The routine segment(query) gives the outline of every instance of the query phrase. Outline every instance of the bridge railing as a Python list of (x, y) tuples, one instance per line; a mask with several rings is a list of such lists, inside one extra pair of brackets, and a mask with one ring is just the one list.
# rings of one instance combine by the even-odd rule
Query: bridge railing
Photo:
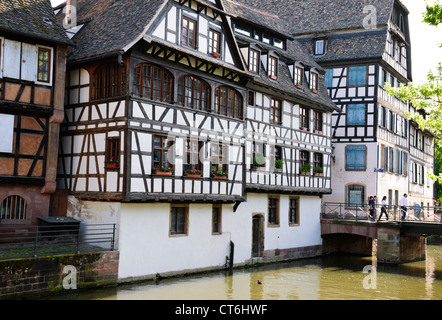
[[(356, 221), (368, 221), (373, 220), (370, 210), (369, 204), (356, 205), (347, 203), (326, 202), (322, 204), (321, 217), (323, 219), (353, 220)], [(405, 216), (403, 220), (403, 211), (400, 205), (387, 205), (387, 209), (388, 221), (416, 221), (435, 222), (442, 223), (441, 219), (442, 207), (416, 206), (415, 205), (406, 207)], [(377, 203), (374, 218), (377, 221), (381, 217), (381, 221), (387, 221), (387, 216), (384, 214), (381, 215), (381, 205)]]

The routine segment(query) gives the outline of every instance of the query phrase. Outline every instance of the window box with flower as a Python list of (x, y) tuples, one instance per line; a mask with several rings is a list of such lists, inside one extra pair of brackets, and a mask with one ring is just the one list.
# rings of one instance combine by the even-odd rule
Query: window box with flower
[(188, 169), (186, 170), (185, 171), (185, 176), (188, 177), (198, 178), (202, 176), (202, 174), (201, 170), (195, 169)]
[(319, 166), (318, 166), (314, 168), (314, 176), (323, 176), (323, 167)]
[(300, 167), (300, 174), (303, 175), (310, 175), (311, 165), (310, 163), (306, 163)]
[(212, 173), (213, 178), (220, 179), (227, 179), (228, 175), (228, 172), (222, 170), (218, 170), (214, 169), (213, 168)]
[(153, 170), (154, 174), (159, 175), (167, 175), (171, 176), (173, 174), (174, 168), (172, 167), (163, 166), (161, 167), (158, 165), (157, 165), (153, 167)]
[(275, 162), (275, 167), (274, 172), (277, 173), (281, 173), (283, 171), (283, 167), (284, 161), (281, 159), (276, 159)]
[(105, 168), (118, 168), (119, 166), (119, 160), (116, 158), (112, 158), (112, 157), (108, 159), (105, 162)]

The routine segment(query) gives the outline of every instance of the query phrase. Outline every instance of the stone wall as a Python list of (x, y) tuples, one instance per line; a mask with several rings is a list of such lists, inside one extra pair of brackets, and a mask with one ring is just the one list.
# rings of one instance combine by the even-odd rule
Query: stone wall
[(108, 252), (88, 253), (68, 255), (60, 255), (48, 257), (7, 260), (0, 261), (0, 299), (13, 299), (28, 298), (64, 292), (71, 290), (113, 285), (117, 285), (118, 279), (119, 251), (110, 251)]

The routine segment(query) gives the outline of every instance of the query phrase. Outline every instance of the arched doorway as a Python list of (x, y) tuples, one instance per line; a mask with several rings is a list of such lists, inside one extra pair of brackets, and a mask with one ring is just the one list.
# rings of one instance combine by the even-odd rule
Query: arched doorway
[(264, 249), (264, 219), (263, 215), (258, 214), (260, 215), (255, 215), (253, 216), (252, 225), (252, 257), (262, 257)]

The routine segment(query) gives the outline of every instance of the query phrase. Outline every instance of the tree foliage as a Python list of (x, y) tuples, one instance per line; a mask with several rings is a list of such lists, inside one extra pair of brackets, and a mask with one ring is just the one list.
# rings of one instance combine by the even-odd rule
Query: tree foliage
[(423, 21), (429, 24), (434, 26), (438, 26), (442, 21), (442, 4), (437, 1), (436, 2), (430, 5), (431, 4), (426, 3), (426, 12), (423, 13)]

